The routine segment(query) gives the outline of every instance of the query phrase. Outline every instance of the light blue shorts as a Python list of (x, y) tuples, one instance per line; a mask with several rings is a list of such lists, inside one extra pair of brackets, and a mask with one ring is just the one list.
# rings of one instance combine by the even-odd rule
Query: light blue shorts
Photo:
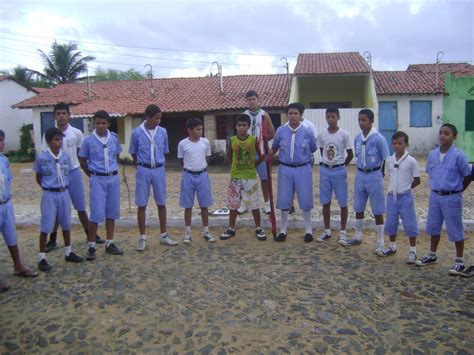
[(71, 228), (71, 203), (69, 193), (66, 191), (61, 192), (43, 191), (41, 202), (41, 232), (48, 234), (53, 232), (56, 219), (57, 219), (63, 231), (69, 231)]
[(284, 210), (289, 209), (292, 205), (295, 192), (296, 192), (300, 209), (304, 211), (312, 209), (314, 205), (313, 202), (313, 192), (312, 169), (310, 164), (299, 167), (289, 167), (280, 164), (278, 172), (278, 191), (276, 208)]
[(348, 193), (347, 170), (345, 166), (334, 168), (328, 168), (321, 165), (320, 168), (320, 204), (325, 205), (330, 204), (332, 199), (333, 191), (336, 197), (340, 207), (347, 207), (348, 203)]
[(0, 230), (3, 236), (5, 242), (9, 247), (17, 245), (17, 237), (15, 221), (15, 216), (13, 204), (12, 204), (11, 200), (6, 203), (0, 205)]
[(146, 207), (148, 203), (150, 195), (150, 186), (152, 186), (155, 203), (160, 206), (166, 205), (166, 174), (164, 166), (152, 169), (137, 165), (136, 176), (135, 202), (138, 207)]
[(266, 163), (267, 162), (263, 161), (256, 167), (257, 172), (260, 179), (261, 180), (268, 180), (268, 176), (267, 172)]
[(374, 215), (383, 215), (385, 212), (385, 197), (383, 176), (381, 170), (369, 173), (364, 173), (357, 170), (354, 186), (354, 202), (353, 206), (356, 213), (360, 213), (365, 212), (367, 201), (370, 197), (371, 210)]
[(84, 190), (82, 178), (80, 168), (75, 169), (70, 171), (68, 176), (69, 180), (68, 190), (73, 205), (75, 210), (80, 211), (86, 211), (86, 206)]
[(200, 208), (208, 208), (213, 204), (210, 180), (207, 171), (203, 172), (199, 174), (194, 174), (184, 171), (183, 172), (181, 181), (180, 202), (180, 206), (183, 208), (192, 208), (194, 205), (194, 199), (196, 194), (197, 196), (198, 203)]
[(404, 230), (407, 236), (411, 238), (415, 237), (419, 235), (415, 206), (413, 196), (411, 190), (405, 193), (396, 195), (398, 200), (394, 201), (393, 194), (387, 194), (386, 209), (385, 234), (389, 236), (394, 236), (398, 233), (399, 217), (401, 218)]
[(464, 240), (464, 231), (462, 219), (462, 213), (463, 201), (462, 194), (460, 193), (444, 196), (440, 196), (431, 191), (429, 201), (428, 214), (426, 228), (426, 233), (429, 235), (440, 235), (442, 227), (443, 221), (445, 222), (449, 241), (455, 242)]
[(120, 178), (118, 174), (113, 176), (100, 176), (90, 175), (90, 222), (99, 223), (103, 222), (105, 218), (110, 219), (120, 219)]

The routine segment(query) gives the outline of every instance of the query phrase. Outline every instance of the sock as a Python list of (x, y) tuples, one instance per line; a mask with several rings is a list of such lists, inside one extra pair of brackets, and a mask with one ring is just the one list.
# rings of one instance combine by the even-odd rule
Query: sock
[(69, 246), (65, 246), (64, 251), (64, 253), (66, 257), (69, 256), (72, 250), (72, 246), (71, 245)]
[(107, 239), (106, 242), (106, 247), (109, 247), (113, 242), (113, 240)]
[(361, 240), (362, 236), (362, 229), (363, 219), (356, 219), (354, 227), (355, 227), (355, 231), (354, 238), (358, 240)]
[(88, 242), (88, 247), (91, 248), (96, 249), (96, 242)]
[(160, 235), (161, 238), (164, 238), (169, 234), (166, 232), (162, 233)]
[(325, 229), (325, 233), (328, 235), (331, 235), (331, 229)]
[(191, 226), (185, 226), (185, 234), (191, 234)]
[(455, 259), (455, 263), (464, 264), (464, 259), (461, 257), (456, 257)]
[(305, 223), (305, 233), (313, 234), (312, 233), (311, 216), (311, 210), (306, 210), (308, 211), (303, 211), (303, 215)]
[(382, 224), (380, 225), (376, 225), (377, 238), (377, 242), (383, 244), (384, 244), (384, 225)]
[(204, 226), (203, 229), (205, 235), (209, 234), (209, 227), (208, 226)]
[(54, 232), (50, 234), (50, 239), (51, 241), (56, 242), (57, 236), (57, 232)]
[(409, 247), (409, 252), (412, 252), (416, 253), (417, 252), (416, 247)]
[(430, 251), (429, 254), (430, 257), (436, 258), (437, 254), (436, 256), (436, 252), (434, 252)]
[(146, 235), (144, 234), (139, 236), (139, 240), (143, 240), (146, 241), (147, 239)]
[(287, 232), (287, 229), (289, 212), (288, 210), (281, 210), (281, 221), (280, 232), (284, 234), (288, 233)]
[(341, 228), (340, 233), (347, 235), (347, 233), (345, 229), (343, 231)]
[(389, 245), (392, 250), (396, 250), (396, 242), (389, 242)]
[(39, 252), (38, 255), (38, 260), (41, 261), (41, 260), (46, 259), (46, 253)]

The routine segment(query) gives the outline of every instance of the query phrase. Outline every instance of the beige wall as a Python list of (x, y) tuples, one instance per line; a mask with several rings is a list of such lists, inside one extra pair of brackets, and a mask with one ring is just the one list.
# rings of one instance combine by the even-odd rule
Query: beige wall
[(216, 120), (215, 115), (205, 115), (203, 116), (204, 124), (204, 136), (211, 141), (216, 139), (217, 135), (216, 128)]

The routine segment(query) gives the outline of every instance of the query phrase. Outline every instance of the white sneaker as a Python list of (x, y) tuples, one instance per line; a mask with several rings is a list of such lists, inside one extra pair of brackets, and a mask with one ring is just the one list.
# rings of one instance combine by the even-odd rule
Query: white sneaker
[(140, 236), (138, 241), (136, 250), (139, 251), (144, 251), (146, 248), (146, 239), (141, 239)]
[(408, 255), (407, 261), (406, 259), (407, 264), (415, 264), (417, 259), (417, 255), (416, 252), (410, 251)]
[(171, 237), (167, 234), (163, 235), (165, 236), (160, 236), (160, 243), (163, 244), (171, 246), (174, 246), (178, 244), (178, 242), (170, 238)]
[(384, 243), (377, 243), (376, 247), (374, 251), (375, 254), (379, 255), (383, 255), (384, 251)]
[(183, 243), (186, 244), (190, 244), (192, 239), (192, 238), (191, 234), (186, 233), (183, 239)]
[(210, 243), (213, 243), (217, 240), (209, 233), (205, 233), (204, 235), (204, 239)]
[(323, 242), (329, 240), (331, 238), (331, 234), (329, 234), (324, 231), (316, 240), (316, 241), (321, 242)]
[(263, 210), (265, 214), (269, 214), (271, 213), (271, 209), (270, 202), (268, 201), (264, 203)]
[(247, 210), (247, 206), (245, 202), (243, 201), (241, 201), (241, 204), (237, 211), (240, 214), (242, 214), (246, 212)]
[(347, 234), (348, 233), (340, 231), (342, 232), (339, 232), (338, 241), (339, 244), (344, 245), (346, 244), (347, 238)]

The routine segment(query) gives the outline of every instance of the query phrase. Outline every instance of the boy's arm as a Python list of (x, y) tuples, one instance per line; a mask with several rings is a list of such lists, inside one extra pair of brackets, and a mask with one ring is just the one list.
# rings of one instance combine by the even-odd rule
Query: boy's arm
[(133, 161), (134, 165), (137, 165), (137, 155), (135, 154), (131, 154)]
[(275, 130), (270, 116), (266, 111), (263, 118), (264, 119), (266, 124), (267, 130), (267, 136), (268, 140), (274, 139), (273, 138), (275, 134)]
[(354, 157), (353, 151), (354, 150), (350, 149), (345, 150), (347, 151), (347, 156), (344, 163), (347, 167), (348, 166)]
[(256, 152), (258, 156), (258, 158), (255, 162), (255, 166), (258, 166), (263, 160), (264, 162), (265, 157), (260, 151), (258, 145), (258, 140), (255, 140), (255, 146)]
[(42, 175), (41, 174), (37, 172), (35, 178), (36, 176), (36, 181), (41, 188), (41, 186)]
[[(184, 167), (184, 159), (183, 158), (179, 158), (179, 165), (182, 167)], [(206, 159), (207, 161), (207, 158)]]
[(90, 177), (90, 172), (88, 168), (87, 159), (88, 158), (80, 157), (79, 156), (79, 160), (81, 168), (88, 177)]
[(412, 182), (411, 189), (415, 188), (416, 187), (419, 185), (420, 185), (421, 181), (420, 182), (420, 177), (414, 177)]
[(228, 162), (231, 164), (232, 164), (232, 148), (230, 140), (230, 138), (227, 142), (227, 146), (226, 153), (227, 157), (226, 157)]
[(463, 192), (467, 189), (471, 182), (471, 176), (465, 176), (463, 180), (463, 190), (462, 190)]

